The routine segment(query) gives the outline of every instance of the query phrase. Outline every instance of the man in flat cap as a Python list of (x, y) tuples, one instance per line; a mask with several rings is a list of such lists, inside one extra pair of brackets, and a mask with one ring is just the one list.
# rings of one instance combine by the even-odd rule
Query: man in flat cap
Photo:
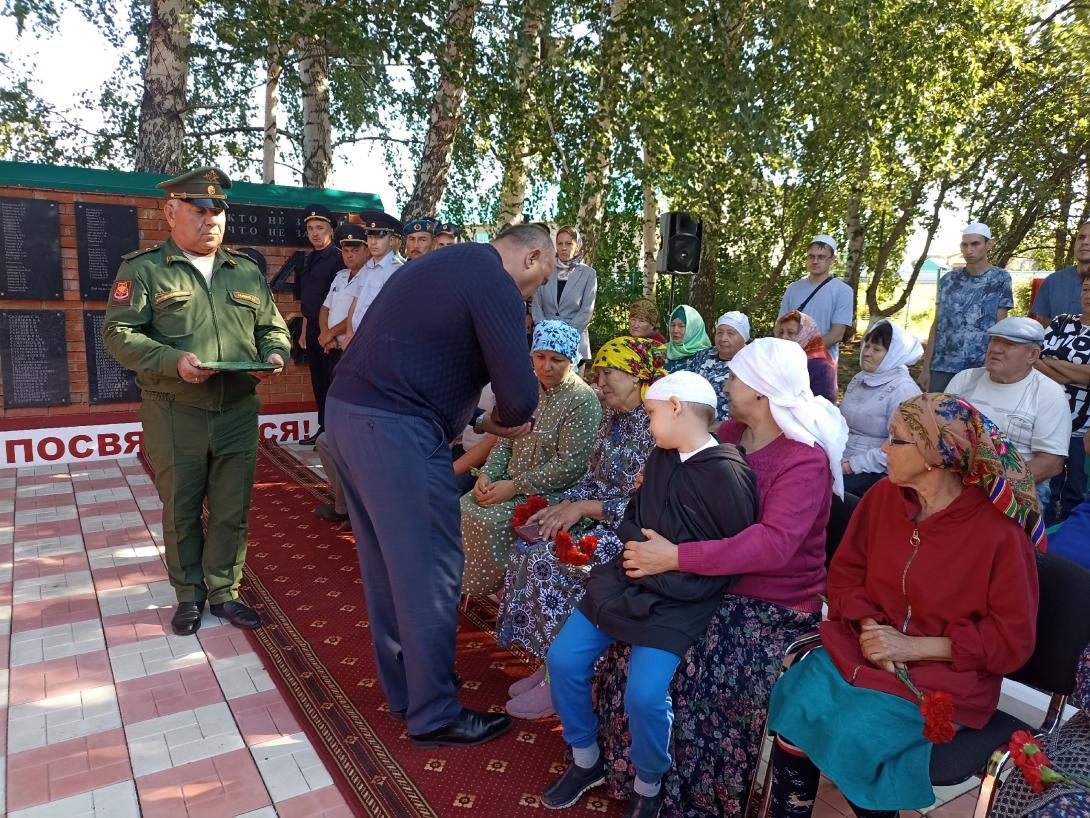
[(451, 222), (439, 222), (436, 227), (434, 249), (461, 242), (461, 235), (462, 231), (460, 226)]
[[(169, 577), (179, 601), (171, 622), (175, 634), (186, 635), (197, 632), (206, 600), (213, 614), (245, 629), (260, 627), (259, 615), (237, 599), (246, 550), (247, 522), (258, 444), (258, 381), (279, 375), (290, 350), (290, 336), (261, 271), (248, 256), (223, 248), (228, 177), (216, 168), (202, 168), (156, 185), (166, 193), (164, 211), (171, 235), (164, 244), (125, 255), (109, 296), (104, 329), (105, 346), (121, 365), (136, 372), (142, 398), (143, 449), (155, 472), (155, 482), (163, 507), (163, 528)], [(239, 370), (205, 368), (211, 362), (237, 362)], [(245, 370), (246, 363), (276, 365), (264, 371)], [(207, 497), (208, 529), (202, 525), (202, 507)]]
[(918, 383), (925, 392), (944, 392), (955, 374), (963, 370), (981, 367), (989, 348), (989, 327), (1006, 317), (1014, 302), (1011, 276), (1006, 270), (992, 264), (989, 257), (994, 241), (989, 226), (980, 222), (972, 222), (964, 228), (959, 246), (966, 265), (949, 270), (939, 279), (935, 317), (931, 327)]
[(966, 369), (956, 374), (944, 390), (968, 401), (1006, 433), (1024, 459), (1035, 481), (1043, 513), (1050, 501), (1049, 479), (1063, 471), (1071, 436), (1071, 417), (1066, 394), (1061, 386), (1034, 367), (1040, 356), (1045, 333), (1039, 322), (1027, 317), (1006, 317), (987, 328), (988, 343), (983, 367)]
[(837, 242), (829, 234), (817, 234), (807, 248), (806, 262), (807, 276), (790, 284), (782, 298), (778, 318), (796, 309), (814, 319), (823, 334), (823, 340), (833, 359), (837, 361), (839, 345), (849, 327), (854, 323), (853, 308), (853, 294), (849, 285), (833, 275), (832, 270), (837, 250)]
[(318, 436), (324, 428), (325, 399), (332, 376), (333, 363), (323, 349), (318, 339), (320, 334), (319, 313), (334, 278), (344, 266), (339, 247), (332, 240), (336, 226), (334, 214), (321, 204), (311, 204), (305, 209), (304, 222), (308, 240), (314, 249), (306, 256), (302, 269), (296, 277), (294, 288), (295, 297), (300, 302), (304, 325), (300, 337), (301, 346), (306, 350), (313, 392), (317, 406), (318, 428), (314, 435), (300, 441), (303, 446), (315, 445)]
[(406, 260), (410, 261), (425, 254), (433, 249), (435, 221), (427, 218), (420, 218), (409, 222), (404, 226), (403, 233)]

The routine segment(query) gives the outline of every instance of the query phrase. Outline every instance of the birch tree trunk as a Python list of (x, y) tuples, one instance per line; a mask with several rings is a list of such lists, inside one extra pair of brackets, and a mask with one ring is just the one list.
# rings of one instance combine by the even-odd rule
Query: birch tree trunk
[(542, 30), (544, 26), (547, 0), (525, 0), (519, 30), (516, 36), (512, 62), (509, 122), (507, 127), (508, 139), (503, 151), (503, 173), (500, 192), (500, 202), (496, 220), (498, 226), (521, 223), (526, 193), (529, 165), (531, 157), (529, 139), (530, 117), (532, 101), (529, 97), (530, 76), (540, 61)]
[(858, 185), (853, 191), (848, 203), (845, 221), (848, 240), (845, 267), (845, 278), (852, 290), (853, 303), (852, 316), (856, 315), (858, 308), (858, 289), (860, 280), (864, 249), (865, 229), (861, 219), (861, 211), (862, 189)]
[(329, 185), (332, 167), (332, 133), (331, 128), (328, 53), (324, 42), (316, 37), (310, 37), (303, 43), (300, 70), (303, 86), (302, 92), (303, 134), (303, 159), (302, 186), (323, 188)]
[(188, 59), (186, 52), (190, 42), (194, 0), (152, 0), (148, 39), (148, 54), (144, 72), (144, 88), (140, 111), (135, 167), (137, 171), (177, 175), (183, 171), (183, 146), (187, 100)]
[(654, 186), (646, 180), (643, 185), (643, 296), (654, 300), (656, 295), (657, 279), (656, 265), (658, 249), (658, 204)]
[[(279, 108), (280, 101), (279, 97), (281, 76), (283, 68), (280, 42), (270, 42), (267, 53), (267, 69), (264, 104), (264, 122), (262, 180), (264, 184), (275, 184), (275, 170)], [(278, 12), (279, 0), (272, 0), (270, 4), (270, 16), (274, 18)]]
[(438, 84), (429, 111), (429, 123), (412, 193), (402, 214), (402, 221), (435, 215), (447, 185), (453, 146), (465, 90), (465, 68), (468, 56), (472, 54), (474, 27), (481, 0), (451, 0), (447, 21), (448, 40), (445, 47)]
[(584, 254), (588, 264), (593, 265), (594, 255), (604, 209), (605, 195), (609, 188), (613, 141), (612, 129), (620, 88), (620, 71), (624, 50), (625, 36), (618, 23), (628, 7), (630, 0), (611, 0), (610, 18), (602, 38), (599, 85), (596, 109), (590, 124), (590, 144), (585, 166), (583, 193), (578, 215), (578, 226), (583, 239)]

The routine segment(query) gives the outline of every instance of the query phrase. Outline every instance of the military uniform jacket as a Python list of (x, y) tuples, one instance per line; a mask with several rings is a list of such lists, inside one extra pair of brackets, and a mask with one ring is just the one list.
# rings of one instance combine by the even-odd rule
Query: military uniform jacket
[(249, 257), (221, 247), (216, 253), (210, 285), (171, 239), (162, 245), (125, 256), (109, 296), (103, 335), (107, 349), (123, 366), (137, 372), (137, 383), (145, 400), (171, 400), (197, 408), (218, 411), (253, 393), (258, 379), (244, 372), (218, 372), (201, 384), (187, 383), (178, 376), (177, 366), (186, 351), (194, 353), (201, 361), (264, 361), (271, 353), (279, 353), (287, 362), (291, 339), (264, 277)]

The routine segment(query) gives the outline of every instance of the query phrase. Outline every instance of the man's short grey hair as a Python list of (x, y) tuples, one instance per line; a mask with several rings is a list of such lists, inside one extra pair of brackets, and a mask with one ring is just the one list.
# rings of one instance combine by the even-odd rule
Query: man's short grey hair
[(547, 230), (538, 224), (519, 224), (506, 227), (497, 235), (495, 241), (510, 241), (527, 250), (539, 249), (543, 251), (551, 252), (555, 250), (551, 236)]

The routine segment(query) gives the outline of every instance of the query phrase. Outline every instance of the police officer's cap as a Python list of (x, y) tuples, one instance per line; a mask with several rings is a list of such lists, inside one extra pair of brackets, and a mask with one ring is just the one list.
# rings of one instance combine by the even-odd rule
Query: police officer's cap
[(402, 230), (402, 224), (397, 218), (380, 210), (368, 209), (360, 212), (359, 216), (362, 227), (369, 231), (388, 233), (400, 233)]
[(408, 236), (419, 233), (426, 233), (430, 235), (435, 235), (435, 228), (437, 224), (435, 220), (428, 218), (420, 218), (407, 223), (402, 230), (404, 236)]
[(455, 238), (461, 238), (462, 229), (461, 226), (454, 223), (448, 222), (447, 223), (439, 222), (435, 231), (435, 235), (449, 235)]
[(336, 223), (333, 213), (327, 208), (319, 204), (310, 204), (305, 207), (304, 224), (312, 219), (318, 219), (327, 222), (332, 228)]
[(341, 247), (346, 247), (360, 246), (366, 243), (366, 229), (362, 224), (348, 223), (339, 226), (335, 231), (334, 236), (334, 240), (337, 245)]
[(225, 190), (231, 188), (231, 180), (223, 171), (213, 167), (203, 167), (157, 184), (156, 188), (164, 190), (168, 199), (182, 200), (198, 207), (214, 209), (228, 209)]

